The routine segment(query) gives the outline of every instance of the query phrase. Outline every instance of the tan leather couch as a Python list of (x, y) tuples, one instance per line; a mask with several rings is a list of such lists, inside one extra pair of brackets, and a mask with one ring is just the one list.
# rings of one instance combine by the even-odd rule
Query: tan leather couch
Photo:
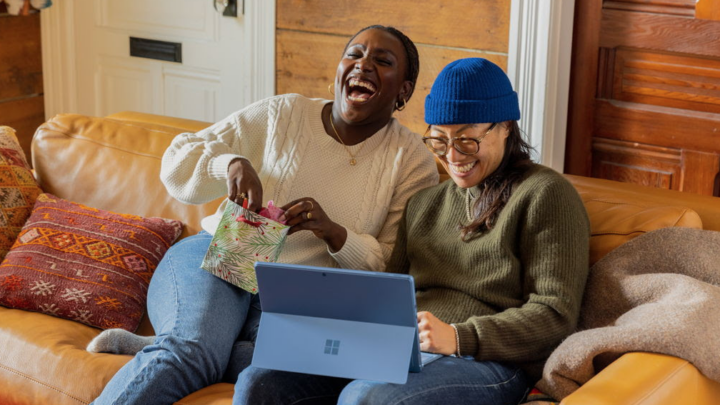
[[(59, 115), (40, 127), (33, 142), (33, 162), (37, 177), (43, 189), (60, 197), (92, 206), (124, 213), (180, 219), (187, 224), (184, 236), (198, 232), (200, 219), (214, 211), (219, 201), (201, 206), (186, 206), (168, 196), (158, 178), (162, 153), (177, 133), (205, 128), (208, 123), (134, 113), (120, 113), (102, 119), (76, 115)], [(0, 405), (73, 405), (86, 404), (96, 397), (110, 378), (131, 357), (106, 354), (89, 354), (83, 348), (101, 331), (78, 323), (45, 315), (0, 307)], [(592, 227), (591, 256), (594, 261), (626, 240), (648, 231), (668, 226), (684, 226), (720, 230), (720, 199), (665, 191), (594, 179), (568, 176), (581, 194), (590, 215)], [(720, 385), (705, 378), (688, 362), (674, 357), (644, 353), (630, 353), (621, 358), (564, 401), (565, 405), (634, 404), (720, 404)], [(233, 387), (229, 384), (217, 384), (197, 392), (178, 402), (182, 404), (230, 405)], [(152, 334), (151, 326), (145, 321), (140, 328), (141, 333)]]

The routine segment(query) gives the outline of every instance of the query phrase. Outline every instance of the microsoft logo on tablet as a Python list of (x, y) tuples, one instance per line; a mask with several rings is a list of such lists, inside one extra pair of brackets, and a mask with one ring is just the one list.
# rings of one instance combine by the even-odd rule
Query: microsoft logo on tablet
[(340, 341), (338, 340), (327, 339), (325, 343), (325, 348), (324, 352), (325, 354), (334, 355), (338, 355), (340, 343)]

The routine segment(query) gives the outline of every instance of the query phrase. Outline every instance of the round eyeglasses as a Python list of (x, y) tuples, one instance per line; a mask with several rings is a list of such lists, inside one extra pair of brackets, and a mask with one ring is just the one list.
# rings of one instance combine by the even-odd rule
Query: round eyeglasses
[[(430, 151), (439, 156), (443, 156), (447, 153), (449, 144), (452, 144), (452, 147), (460, 153), (466, 155), (475, 155), (479, 150), (479, 145), (490, 132), (496, 127), (497, 123), (492, 123), (484, 135), (479, 138), (454, 137), (449, 139), (444, 137), (423, 136), (423, 141)], [(430, 125), (426, 131), (426, 135), (430, 130)]]

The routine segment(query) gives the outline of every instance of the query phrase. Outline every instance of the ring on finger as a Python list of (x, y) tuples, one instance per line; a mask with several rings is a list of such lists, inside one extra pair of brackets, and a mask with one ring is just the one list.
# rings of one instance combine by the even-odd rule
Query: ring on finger
[(306, 217), (308, 220), (312, 219), (312, 214), (311, 212), (307, 212), (306, 215)]
[(311, 206), (311, 208), (307, 211), (312, 211), (314, 208), (314, 204), (311, 200), (307, 200), (307, 202), (309, 202)]

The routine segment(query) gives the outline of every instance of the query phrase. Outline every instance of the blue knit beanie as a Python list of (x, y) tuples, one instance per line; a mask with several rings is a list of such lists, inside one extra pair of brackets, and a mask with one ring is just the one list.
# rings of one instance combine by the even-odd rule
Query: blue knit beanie
[(468, 58), (454, 61), (446, 66), (437, 77), (425, 102), (425, 121), (430, 125), (445, 125), (479, 123), (494, 123), (521, 119), (517, 94), (512, 88), (510, 81), (502, 69), (493, 63), (483, 58)]

